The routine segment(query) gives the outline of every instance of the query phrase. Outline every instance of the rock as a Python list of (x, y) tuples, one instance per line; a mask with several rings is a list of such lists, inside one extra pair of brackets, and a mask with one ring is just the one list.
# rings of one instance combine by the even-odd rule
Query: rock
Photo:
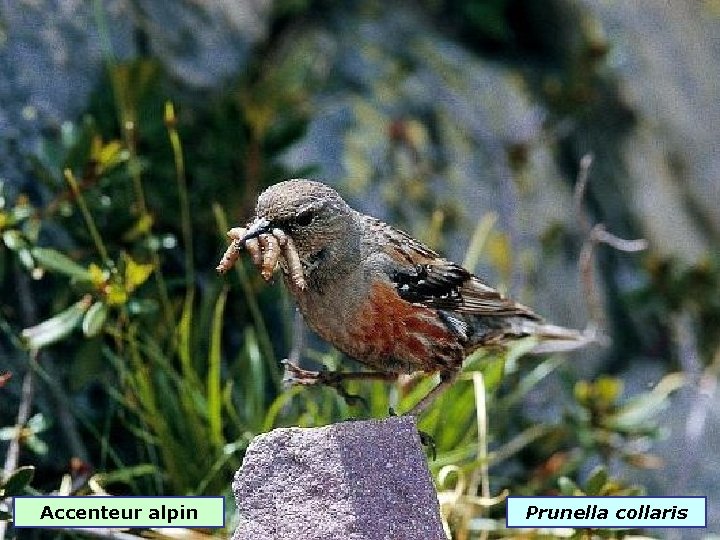
[(235, 476), (233, 488), (240, 514), (240, 522), (232, 539), (239, 540), (262, 538), (269, 540), (324, 539), (373, 540), (445, 540), (437, 499), (413, 417), (401, 416), (383, 420), (351, 421), (319, 428), (281, 428), (256, 437), (248, 449), (242, 466)]
[(627, 170), (624, 186), (631, 202), (633, 215), (643, 227), (643, 233), (661, 253), (673, 255), (691, 263), (702, 259), (720, 237), (720, 180), (720, 157), (717, 151), (717, 129), (720, 124), (720, 66), (717, 61), (720, 50), (720, 10), (717, 2), (656, 2), (652, 0), (612, 3), (602, 0), (580, 0), (579, 4), (599, 20), (612, 46), (608, 62), (613, 71), (619, 94), (636, 118), (636, 125), (621, 153)]
[(266, 38), (271, 0), (204, 2), (185, 0), (172, 3), (154, 0), (139, 2), (128, 0), (106, 0), (98, 10), (94, 3), (74, 0), (19, 0), (0, 3), (0, 111), (0, 183), (6, 183), (6, 195), (32, 187), (34, 178), (26, 156), (37, 154), (42, 141), (60, 130), (64, 122), (73, 121), (86, 107), (89, 96), (101, 78), (106, 54), (119, 61), (148, 56), (159, 62), (182, 90), (222, 91), (224, 83), (247, 65), (252, 46)]

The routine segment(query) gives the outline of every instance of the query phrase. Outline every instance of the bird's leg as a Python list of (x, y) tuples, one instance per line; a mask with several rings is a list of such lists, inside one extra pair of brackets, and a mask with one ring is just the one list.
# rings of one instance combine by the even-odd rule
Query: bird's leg
[(431, 390), (406, 414), (413, 416), (419, 416), (428, 406), (451, 386), (460, 373), (459, 368), (451, 371), (443, 371), (440, 375), (440, 383)]
[(332, 370), (325, 370), (317, 371), (307, 370), (288, 360), (281, 361), (285, 367), (288, 374), (287, 381), (292, 384), (312, 385), (319, 384), (332, 386), (333, 384), (340, 383), (347, 380), (384, 380), (391, 381), (397, 378), (397, 374), (377, 371), (367, 371), (347, 372)]
[(293, 363), (287, 360), (282, 361), (285, 367), (285, 373), (284, 382), (288, 384), (299, 384), (308, 386), (315, 385), (322, 385), (334, 388), (338, 393), (348, 404), (353, 405), (359, 403), (367, 404), (361, 396), (350, 394), (343, 386), (344, 382), (350, 380), (383, 380), (390, 381), (396, 379), (397, 375), (390, 373), (377, 371), (357, 372), (347, 372), (332, 370), (313, 371), (304, 369)]
[[(441, 378), (440, 383), (431, 390), (409, 411), (405, 414), (409, 416), (418, 416), (438, 397), (453, 384), (460, 372), (460, 368), (454, 370), (441, 372)], [(437, 454), (437, 448), (434, 438), (427, 432), (417, 429), (422, 445), (429, 449), (433, 461), (435, 461)], [(391, 408), (390, 415), (395, 416), (395, 411)]]

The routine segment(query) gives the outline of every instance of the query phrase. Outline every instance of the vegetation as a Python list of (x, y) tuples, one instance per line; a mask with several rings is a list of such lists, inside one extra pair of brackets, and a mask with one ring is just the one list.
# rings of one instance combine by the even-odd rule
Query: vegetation
[[(227, 244), (223, 233), (245, 215), (258, 190), (279, 178), (301, 176), (310, 171), (285, 171), (275, 158), (303, 133), (308, 118), (304, 100), (313, 83), (306, 64), (278, 61), (270, 55), (257, 61), (263, 68), (237, 79), (231, 92), (195, 109), (175, 107), (167, 98), (167, 78), (150, 58), (124, 63), (108, 58), (107, 79), (78, 123), (65, 123), (32, 158), (34, 177), (43, 184), (42, 193), (24, 194), (11, 200), (0, 192), (0, 341), (14, 359), (0, 370), (0, 388), (23, 381), (23, 391), (3, 397), (0, 437), (11, 467), (0, 484), (0, 520), (10, 518), (2, 502), (19, 493), (183, 495), (224, 494), (230, 499), (230, 480), (253, 436), (279, 426), (318, 426), (355, 416), (385, 417), (390, 407), (406, 411), (435, 381), (415, 379), (402, 384), (354, 383), (347, 390), (366, 399), (368, 407), (349, 407), (332, 389), (283, 389), (280, 361), (292, 351), (331, 367), (348, 364), (334, 350), (299, 347), (292, 303), (280, 284), (268, 287), (244, 259), (227, 279), (215, 276), (214, 265)], [(662, 466), (648, 449), (659, 428), (657, 414), (684, 379), (672, 371), (647, 392), (627, 396), (618, 377), (577, 380), (561, 355), (531, 359), (522, 356), (533, 344), (525, 340), (505, 353), (481, 351), (468, 360), (462, 379), (423, 416), (420, 425), (437, 443), (437, 459), (428, 462), (437, 482), (446, 524), (458, 540), (502, 535), (505, 494), (637, 494), (643, 490), (615, 474), (621, 462), (636, 467)], [(704, 356), (717, 349), (718, 266), (684, 269), (674, 262), (649, 260), (648, 285), (632, 299), (663, 321), (688, 301), (701, 312), (700, 340)], [(557, 376), (562, 389), (556, 417), (532, 417), (522, 403), (552, 375)], [(467, 263), (482, 257), (493, 227), (490, 215), (479, 221)], [(501, 19), (491, 29), (487, 40), (503, 43), (512, 37)], [(501, 272), (510, 263), (496, 252), (492, 257)], [(489, 3), (493, 17), (501, 17), (503, 2)], [(488, 24), (485, 14), (473, 11), (466, 15)], [(424, 237), (439, 237), (440, 223)], [(585, 538), (588, 531), (574, 531), (574, 537)], [(606, 537), (623, 533), (595, 532)]]

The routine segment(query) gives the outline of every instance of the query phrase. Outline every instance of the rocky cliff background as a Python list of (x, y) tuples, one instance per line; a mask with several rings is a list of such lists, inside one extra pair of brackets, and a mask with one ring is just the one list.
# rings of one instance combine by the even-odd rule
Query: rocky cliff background
[[(568, 370), (592, 380), (603, 373), (621, 377), (628, 395), (654, 387), (667, 372), (682, 372), (686, 383), (673, 397), (652, 448), (662, 467), (640, 470), (614, 465), (654, 495), (717, 495), (720, 401), (716, 388), (720, 351), (720, 154), (717, 149), (720, 120), (720, 3), (714, 0), (682, 2), (587, 0), (518, 0), (393, 2), (233, 0), (164, 2), (151, 0), (3, 0), (0, 4), (0, 179), (4, 206), (24, 196), (40, 207), (53, 198), (38, 171), (52, 164), (52, 148), (93, 113), (99, 126), (121, 133), (127, 120), (146, 128), (139, 147), (149, 163), (143, 169), (151, 179), (164, 173), (152, 158), (165, 150), (148, 135), (160, 121), (162, 100), (171, 98), (178, 108), (194, 212), (207, 217), (195, 230), (197, 267), (212, 270), (217, 244), (209, 207), (220, 200), (234, 223), (245, 219), (261, 187), (289, 175), (310, 175), (334, 185), (357, 207), (407, 229), (450, 257), (463, 261), (479, 222), (489, 226), (481, 257), (471, 260), (474, 271), (559, 324), (582, 328), (598, 315), (613, 345), (573, 359)], [(590, 290), (579, 269), (579, 255), (588, 237), (587, 224), (601, 223), (618, 238), (648, 240), (648, 250), (628, 254), (601, 243), (595, 246)], [(550, 378), (523, 398), (526, 414), (540, 422), (561, 414), (564, 406), (556, 397), (562, 377)], [(5, 343), (9, 370), (18, 374), (0, 397), (5, 424), (12, 422), (24, 364)], [(581, 213), (573, 197), (582, 157), (593, 156)], [(139, 103), (134, 119), (102, 114), (123, 100)], [(154, 215), (160, 229), (177, 232), (178, 215), (171, 208)], [(148, 205), (165, 203), (162, 185), (147, 181)], [(119, 96), (116, 66), (127, 66), (128, 90)], [(709, 504), (709, 529), (720, 532), (720, 509)], [(73, 247), (59, 227), (47, 235), (67, 248)], [(12, 328), (16, 315), (6, 295), (4, 316)], [(169, 265), (181, 266), (183, 257), (169, 248)], [(199, 274), (198, 288), (206, 292), (210, 274)], [(269, 309), (269, 321), (281, 316)], [(81, 393), (71, 399), (93, 399)]]

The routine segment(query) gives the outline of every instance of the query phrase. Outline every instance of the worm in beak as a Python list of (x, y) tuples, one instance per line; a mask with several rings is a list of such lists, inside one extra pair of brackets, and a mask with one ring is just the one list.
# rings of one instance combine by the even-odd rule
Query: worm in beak
[(226, 272), (233, 266), (239, 257), (239, 252), (244, 247), (248, 252), (254, 265), (259, 269), (263, 278), (269, 281), (280, 258), (284, 259), (287, 273), (292, 284), (300, 290), (306, 289), (306, 284), (301, 261), (291, 237), (285, 233), (282, 229), (276, 228), (271, 229), (269, 220), (261, 217), (256, 219), (246, 227), (236, 227), (229, 230), (227, 235), (232, 240), (217, 267), (217, 271), (222, 274)]
[(280, 256), (280, 247), (278, 239), (272, 234), (261, 234), (258, 238), (262, 252), (262, 262), (260, 266), (261, 275), (265, 281), (270, 281)]

